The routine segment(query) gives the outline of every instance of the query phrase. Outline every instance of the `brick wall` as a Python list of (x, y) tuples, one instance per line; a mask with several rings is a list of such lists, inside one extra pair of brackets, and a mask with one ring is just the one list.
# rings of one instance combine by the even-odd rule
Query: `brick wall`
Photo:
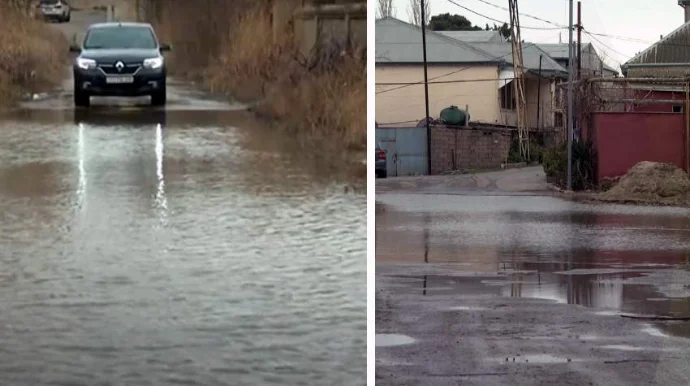
[(445, 171), (460, 169), (483, 169), (500, 167), (506, 160), (509, 152), (511, 137), (510, 132), (460, 129), (451, 128), (441, 125), (431, 127), (431, 174), (439, 174)]

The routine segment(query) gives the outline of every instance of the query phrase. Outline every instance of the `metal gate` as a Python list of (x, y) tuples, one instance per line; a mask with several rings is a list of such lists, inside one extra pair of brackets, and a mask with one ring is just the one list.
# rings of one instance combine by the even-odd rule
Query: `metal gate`
[(378, 127), (376, 130), (376, 140), (387, 153), (387, 176), (394, 176), (424, 175), (428, 174), (427, 150), (426, 141), (426, 127)]

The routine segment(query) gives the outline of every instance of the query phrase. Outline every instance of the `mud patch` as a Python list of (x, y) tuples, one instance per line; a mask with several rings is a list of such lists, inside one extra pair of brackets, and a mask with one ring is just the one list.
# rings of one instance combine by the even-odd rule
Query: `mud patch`
[(406, 335), (398, 334), (376, 334), (375, 339), (375, 343), (376, 347), (392, 347), (413, 344), (416, 340)]

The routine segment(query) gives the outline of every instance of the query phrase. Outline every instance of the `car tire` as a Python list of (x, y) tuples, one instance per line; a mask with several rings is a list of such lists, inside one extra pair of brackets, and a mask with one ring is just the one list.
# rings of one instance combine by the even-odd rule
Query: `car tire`
[(151, 94), (151, 104), (154, 106), (162, 106), (166, 105), (167, 101), (167, 92), (165, 87), (162, 88), (162, 89)]
[(64, 22), (69, 23), (71, 20), (71, 13), (68, 13), (64, 20)]
[(74, 94), (74, 101), (75, 107), (89, 107), (90, 105), (90, 96), (87, 92), (79, 91), (75, 89)]
[(388, 171), (384, 170), (379, 173), (381, 179), (382, 178), (387, 178), (387, 172)]

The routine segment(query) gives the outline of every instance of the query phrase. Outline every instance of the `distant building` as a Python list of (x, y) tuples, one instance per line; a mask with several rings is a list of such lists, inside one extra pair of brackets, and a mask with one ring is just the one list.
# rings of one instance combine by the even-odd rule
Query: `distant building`
[[(430, 115), (437, 118), (441, 110), (453, 104), (463, 109), (468, 105), (472, 121), (512, 126), (516, 126), (516, 116), (513, 80), (515, 76), (513, 69), (511, 44), (502, 39), (497, 31), (427, 31), (427, 54), (429, 83), (429, 97)], [(376, 21), (376, 121), (382, 126), (390, 123), (414, 125), (425, 117), (423, 74), (422, 35), (420, 27), (392, 18), (384, 18)], [(555, 113), (557, 92), (556, 84), (567, 79), (567, 70), (553, 59), (537, 45), (532, 43), (523, 43), (523, 59), (526, 97), (528, 106), (528, 125), (532, 128), (563, 128), (563, 114)]]

